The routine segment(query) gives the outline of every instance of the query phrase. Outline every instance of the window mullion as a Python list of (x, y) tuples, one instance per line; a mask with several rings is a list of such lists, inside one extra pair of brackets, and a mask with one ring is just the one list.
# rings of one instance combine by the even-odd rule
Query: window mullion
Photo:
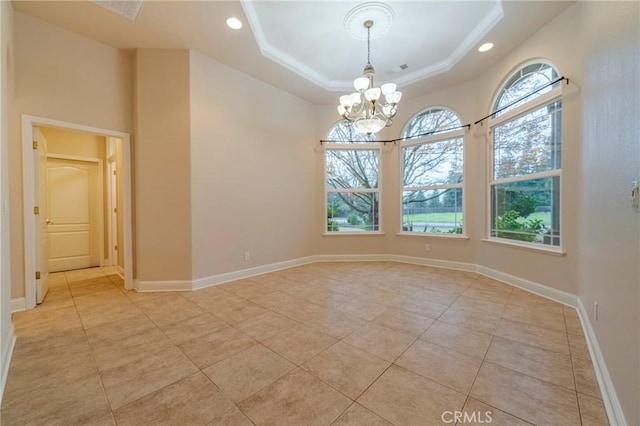
[(455, 184), (434, 185), (430, 186), (412, 186), (402, 187), (403, 191), (419, 191), (432, 190), (447, 189), (451, 189), (462, 188), (464, 184), (462, 181), (461, 183)]
[(561, 176), (561, 169), (555, 169), (531, 174), (528, 174), (506, 178), (502, 178), (494, 179), (489, 182), (492, 184), (502, 184), (534, 180), (542, 178), (557, 176)]
[(494, 128), (499, 126), (505, 123), (516, 119), (528, 114), (529, 112), (540, 108), (548, 104), (551, 104), (561, 98), (562, 94), (562, 86), (535, 98), (530, 101), (511, 110), (501, 115), (491, 119), (488, 127), (490, 131)]

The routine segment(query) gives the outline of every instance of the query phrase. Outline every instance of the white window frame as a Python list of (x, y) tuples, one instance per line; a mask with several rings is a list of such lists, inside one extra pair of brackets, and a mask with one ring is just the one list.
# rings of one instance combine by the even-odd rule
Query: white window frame
[[(559, 86), (517, 107), (489, 120), (488, 126), (487, 147), (488, 166), (487, 171), (487, 226), (486, 241), (509, 245), (520, 246), (524, 248), (563, 254), (564, 232), (563, 198), (562, 181), (562, 162), (560, 168), (541, 172), (506, 178), (493, 179), (495, 175), (494, 162), (494, 128), (524, 116), (540, 108), (551, 104), (562, 99), (563, 91), (563, 84)], [(560, 192), (559, 198), (560, 202), (558, 215), (560, 223), (559, 244), (558, 246), (492, 236), (493, 227), (492, 218), (492, 187), (495, 185), (539, 179), (558, 176)], [(561, 142), (565, 133), (562, 130)], [(504, 86), (499, 89), (498, 97)], [(519, 70), (527, 66), (525, 63)], [(556, 68), (550, 65), (555, 70)]]
[[(467, 203), (465, 202), (466, 186), (466, 155), (465, 139), (466, 133), (464, 129), (459, 129), (418, 138), (414, 138), (400, 143), (399, 167), (400, 199), (399, 206), (400, 230), (397, 235), (405, 235), (425, 237), (468, 239), (464, 218), (467, 217)], [(403, 195), (405, 191), (418, 191), (448, 189), (458, 189), (462, 189), (462, 201), (463, 205), (462, 214), (463, 218), (462, 225), (462, 234), (457, 234), (436, 233), (407, 231), (403, 231)], [(412, 146), (429, 144), (446, 141), (460, 138), (463, 140), (463, 182), (459, 184), (451, 184), (427, 186), (416, 186), (404, 187), (404, 149)], [(456, 112), (448, 108), (434, 106), (423, 110), (408, 121), (408, 124), (417, 116), (432, 109), (445, 109), (458, 116)]]
[[(382, 196), (382, 171), (381, 162), (382, 158), (381, 151), (384, 142), (350, 143), (352, 142), (328, 142), (323, 144), (323, 162), (324, 168), (323, 175), (324, 197), (323, 209), (324, 225), (323, 235), (328, 236), (352, 236), (379, 235), (383, 235), (382, 225), (383, 221)], [(378, 193), (378, 229), (371, 231), (349, 232), (334, 231), (328, 232), (328, 218), (326, 212), (329, 193)], [(327, 185), (327, 151), (337, 151), (335, 150), (352, 151), (377, 151), (378, 159), (378, 188), (353, 188), (347, 189), (329, 188)]]

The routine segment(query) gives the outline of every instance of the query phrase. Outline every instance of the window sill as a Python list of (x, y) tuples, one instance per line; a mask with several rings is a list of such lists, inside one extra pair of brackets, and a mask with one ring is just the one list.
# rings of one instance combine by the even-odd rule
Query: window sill
[(383, 236), (386, 234), (383, 232), (325, 232), (321, 235), (324, 236), (376, 236)]
[(534, 245), (514, 242), (508, 240), (496, 239), (483, 239), (480, 241), (487, 243), (498, 245), (513, 247), (524, 250), (546, 254), (554, 256), (565, 256), (566, 252), (560, 247), (555, 248), (544, 246), (539, 247)]
[(465, 240), (469, 240), (469, 236), (462, 234), (447, 234), (425, 233), (417, 233), (404, 232), (400, 233), (396, 233), (395, 236), (410, 237), (422, 237), (437, 238), (452, 239)]

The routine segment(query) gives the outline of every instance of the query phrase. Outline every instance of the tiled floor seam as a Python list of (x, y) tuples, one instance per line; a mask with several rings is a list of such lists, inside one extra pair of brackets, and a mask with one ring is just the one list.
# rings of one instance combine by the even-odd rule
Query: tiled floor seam
[[(117, 424), (115, 420), (115, 415), (113, 410), (107, 393), (106, 388), (103, 382), (101, 374), (98, 367), (95, 355), (94, 350), (90, 342), (87, 334), (87, 330), (84, 325), (80, 312), (76, 303), (76, 296), (71, 295), (72, 299), (77, 313), (80, 320), (82, 331), (86, 342), (92, 357), (93, 363), (94, 368), (104, 395), (105, 400), (109, 409), (109, 413), (114, 423)], [(65, 271), (65, 277), (67, 281), (67, 286), (70, 285)]]
[(331, 426), (335, 424), (352, 406), (357, 403), (356, 401), (352, 401), (352, 403), (342, 412), (331, 422), (329, 426)]
[[(242, 401), (237, 403), (232, 400), (230, 396), (229, 396), (215, 383), (211, 377), (210, 377), (200, 369), (200, 373), (202, 373), (221, 393), (223, 395), (233, 404), (235, 408), (241, 412), (251, 423), (255, 425), (255, 422), (251, 418), (248, 413), (244, 412), (239, 405)], [(286, 374), (282, 376), (277, 379), (278, 380), (291, 372), (287, 372)], [(231, 409), (226, 412), (223, 415), (233, 411), (233, 409)], [(271, 383), (259, 390), (261, 390), (271, 385)], [(209, 423), (215, 419), (214, 417)], [(211, 365), (218, 364), (215, 363)], [(222, 360), (218, 362), (222, 362)]]
[[(221, 393), (224, 395), (238, 407), (244, 402), (271, 385), (297, 369), (301, 367), (299, 366), (289, 360), (288, 361), (295, 365), (295, 368), (284, 373), (271, 382), (267, 384), (242, 400), (236, 402), (232, 400), (230, 396), (225, 393), (223, 389), (218, 386), (213, 379), (206, 374), (203, 370), (223, 362), (229, 358), (242, 352), (241, 351), (227, 357), (199, 370), (221, 391)], [(259, 345), (281, 357), (287, 359), (283, 356), (270, 349), (261, 343), (256, 341), (257, 345)], [(248, 348), (243, 350), (250, 349)]]
[[(74, 305), (80, 317), (80, 320), (83, 325), (82, 329), (90, 349), (96, 370), (99, 379), (108, 404), (110, 409), (111, 414), (114, 420), (114, 424), (118, 424), (115, 421), (115, 411), (118, 411), (112, 408), (110, 399), (108, 397), (105, 386), (103, 382), (103, 376), (98, 368), (94, 353), (94, 349), (90, 343), (86, 332), (87, 328), (85, 328), (83, 323), (75, 301), (76, 296), (71, 295), (74, 300)], [(159, 329), (162, 333), (168, 340), (174, 346), (197, 367), (194, 361), (186, 355), (179, 346), (175, 344), (156, 322), (151, 319), (136, 303), (132, 301), (134, 304), (135, 308), (139, 310), (155, 327)], [(149, 395), (175, 383), (179, 381), (184, 379), (184, 376), (158, 389), (156, 389), (146, 394), (142, 395), (134, 400), (130, 401), (118, 408), (121, 409)], [(161, 352), (167, 349), (163, 348), (148, 355), (152, 355)], [(130, 361), (133, 363), (137, 361)], [(200, 373), (202, 371), (199, 369)], [(130, 364), (128, 363), (123, 365)]]
[[(578, 396), (578, 384), (576, 378), (576, 374), (573, 359), (574, 357), (572, 348), (570, 342), (568, 329), (566, 331), (567, 342), (569, 349), (569, 355), (572, 372), (573, 379), (576, 392), (575, 397), (576, 395), (576, 400), (580, 421), (581, 426), (583, 426), (583, 419), (582, 412), (580, 404), (580, 400)], [(563, 318), (565, 325), (566, 330), (566, 315), (563, 308)]]
[[(359, 394), (357, 398), (353, 400), (354, 403), (358, 402), (358, 401), (378, 380), (395, 364), (390, 363), (368, 386)], [(389, 419), (388, 419), (378, 412), (370, 408), (363, 405), (366, 408), (390, 423), (394, 423)], [(334, 421), (334, 422), (348, 410), (348, 407), (344, 412), (339, 415)]]
[[(354, 401), (355, 402), (366, 393), (368, 389), (372, 387), (391, 367), (403, 368), (404, 370), (411, 371), (399, 366), (395, 362), (408, 350), (419, 340), (419, 336), (414, 339), (412, 343), (405, 348), (387, 367), (384, 371), (373, 380), (360, 394)], [(392, 420), (385, 417), (380, 413), (374, 410), (366, 407), (376, 414), (387, 421), (393, 424)], [(427, 329), (436, 322), (434, 321)], [(346, 341), (342, 343), (348, 344)], [(363, 349), (361, 349), (368, 353), (370, 353)], [(372, 354), (370, 355), (377, 356)], [(416, 373), (410, 372), (416, 374)]]

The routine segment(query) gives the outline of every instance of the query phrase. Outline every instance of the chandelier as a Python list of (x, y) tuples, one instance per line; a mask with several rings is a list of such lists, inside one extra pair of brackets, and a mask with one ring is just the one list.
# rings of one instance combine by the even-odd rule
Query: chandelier
[(363, 76), (355, 79), (353, 84), (356, 91), (352, 94), (340, 96), (338, 110), (339, 114), (346, 120), (350, 121), (358, 132), (365, 134), (377, 133), (383, 128), (392, 124), (392, 118), (397, 114), (397, 106), (403, 94), (396, 90), (396, 83), (387, 83), (378, 88), (374, 86), (374, 80), (375, 71), (370, 62), (370, 34), (371, 28), (374, 24), (373, 20), (366, 20), (363, 25), (367, 30), (367, 63), (363, 72)]

